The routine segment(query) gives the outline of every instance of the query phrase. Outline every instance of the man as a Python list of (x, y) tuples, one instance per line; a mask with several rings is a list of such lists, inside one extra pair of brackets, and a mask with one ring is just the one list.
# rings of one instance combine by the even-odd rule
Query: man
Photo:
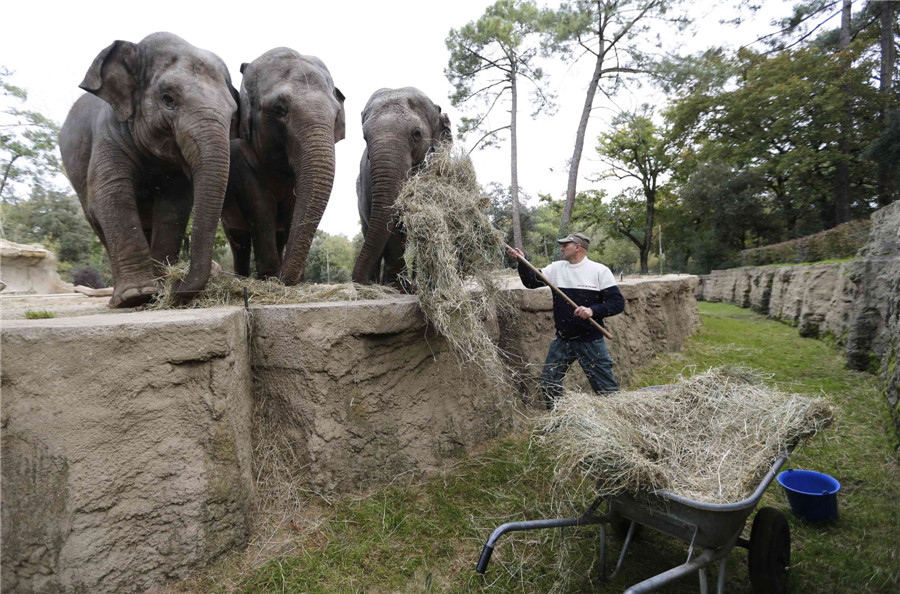
[[(612, 360), (609, 355), (601, 332), (589, 322), (590, 317), (602, 324), (602, 319), (622, 313), (625, 301), (616, 284), (614, 276), (607, 267), (586, 257), (590, 241), (584, 234), (577, 232), (556, 241), (561, 245), (563, 260), (554, 262), (541, 270), (542, 274), (578, 305), (575, 309), (557, 294), (553, 292), (553, 310), (556, 335), (550, 345), (540, 382), (547, 408), (552, 410), (555, 400), (562, 395), (562, 381), (572, 363), (577, 359), (582, 367), (594, 391), (599, 394), (615, 391), (619, 388), (612, 371)], [(538, 288), (546, 284), (520, 260), (517, 268), (525, 288)], [(506, 249), (510, 256), (524, 258), (523, 252), (518, 249)]]

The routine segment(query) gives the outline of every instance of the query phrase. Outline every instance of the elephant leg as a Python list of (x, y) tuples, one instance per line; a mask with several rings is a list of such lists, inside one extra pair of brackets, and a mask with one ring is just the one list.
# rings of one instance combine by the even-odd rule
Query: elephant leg
[(156, 271), (159, 276), (163, 276), (165, 267), (173, 265), (177, 262), (190, 216), (192, 204), (192, 190), (187, 178), (171, 181), (169, 186), (153, 199), (152, 210), (152, 238), (150, 244), (150, 250)]
[(226, 233), (232, 252), (234, 264), (234, 274), (245, 277), (250, 277), (251, 247), (252, 239), (249, 231), (232, 231)]
[(256, 276), (261, 279), (272, 278), (279, 278), (281, 269), (281, 256), (277, 240), (277, 207), (274, 199), (271, 195), (254, 189), (251, 202), (254, 206), (251, 216), (253, 249), (256, 263)]
[(397, 288), (402, 288), (399, 277), (403, 271), (405, 263), (403, 258), (405, 249), (405, 242), (402, 232), (397, 225), (395, 225), (385, 247), (382, 277), (382, 284), (388, 285)]
[(109, 303), (109, 307), (133, 307), (148, 302), (156, 291), (156, 283), (148, 244), (142, 231), (143, 225), (139, 215), (133, 180), (135, 171), (121, 171), (111, 172), (107, 163), (102, 163), (105, 167), (92, 163), (88, 178), (88, 187), (91, 215), (102, 231), (101, 236), (106, 246), (114, 278), (114, 293)]

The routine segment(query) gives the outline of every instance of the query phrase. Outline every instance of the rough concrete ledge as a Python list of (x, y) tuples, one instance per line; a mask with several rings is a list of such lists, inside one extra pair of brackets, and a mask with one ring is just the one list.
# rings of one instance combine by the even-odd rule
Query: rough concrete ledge
[[(41, 320), (4, 319), (2, 331), (2, 588), (4, 592), (84, 591), (89, 592), (139, 591), (179, 576), (246, 542), (254, 499), (253, 448), (267, 438), (291, 444), (300, 462), (290, 479), (316, 490), (348, 491), (384, 484), (402, 474), (437, 468), (509, 429), (520, 403), (499, 400), (493, 383), (481, 370), (461, 367), (443, 339), (426, 325), (415, 296), (381, 301), (274, 306), (244, 311), (240, 308), (84, 315)], [(659, 352), (677, 350), (699, 321), (694, 296), (697, 278), (684, 276), (623, 283), (627, 312), (609, 321), (616, 374), (624, 379)], [(550, 290), (530, 291), (520, 288), (511, 290), (520, 314), (491, 323), (490, 335), (519, 358), (523, 389), (532, 390), (553, 333)], [(46, 309), (66, 311), (64, 300)]]
[(247, 541), (252, 491), (250, 436), (250, 379), (245, 320), (241, 311), (207, 310), (94, 316), (24, 321), (4, 321), (2, 335), (2, 586), (4, 592), (82, 591), (87, 592), (136, 591), (184, 573)]

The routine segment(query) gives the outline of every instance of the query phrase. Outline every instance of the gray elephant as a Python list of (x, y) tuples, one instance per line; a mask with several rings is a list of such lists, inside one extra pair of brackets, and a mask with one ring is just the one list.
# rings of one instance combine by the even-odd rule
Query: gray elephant
[(421, 166), (428, 154), (442, 141), (452, 141), (449, 117), (421, 91), (411, 86), (399, 89), (380, 89), (373, 94), (362, 113), (363, 130), (366, 146), (362, 156), (357, 184), (358, 203), (364, 242), (354, 267), (353, 281), (364, 284), (378, 282), (396, 286), (403, 267), (404, 236), (395, 219), (392, 207), (398, 196), (402, 184), (415, 169)]
[(240, 94), (241, 130), (239, 139), (232, 141), (232, 158), (230, 178), (222, 220), (234, 257), (235, 273), (249, 277), (251, 245), (255, 256), (259, 278), (278, 277), (287, 285), (296, 284), (301, 280), (310, 246), (330, 196), (335, 173), (335, 143), (345, 137), (344, 95), (335, 86), (327, 67), (318, 57), (302, 55), (290, 48), (276, 48), (240, 68), (243, 75)]
[(204, 288), (210, 273), (214, 237), (221, 212), (229, 171), (229, 142), (237, 122), (237, 95), (224, 62), (211, 52), (199, 49), (170, 33), (154, 33), (137, 43), (118, 40), (99, 53), (79, 86), (89, 93), (76, 100), (60, 132), (60, 148), (66, 172), (80, 200), (87, 219), (107, 249), (116, 286), (109, 307), (133, 307), (148, 301), (156, 291), (155, 280), (160, 271), (153, 262), (176, 262), (189, 218), (192, 214), (190, 269), (174, 290), (180, 298), (191, 298)]

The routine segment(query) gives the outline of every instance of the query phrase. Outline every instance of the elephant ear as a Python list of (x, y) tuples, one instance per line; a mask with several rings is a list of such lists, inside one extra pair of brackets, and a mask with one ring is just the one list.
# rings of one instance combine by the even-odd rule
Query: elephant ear
[(230, 132), (230, 139), (235, 139), (240, 136), (241, 126), (241, 110), (240, 95), (233, 85), (229, 77), (227, 81), (229, 90), (235, 102), (236, 109), (231, 119)]
[(99, 97), (111, 105), (119, 122), (126, 122), (134, 114), (135, 93), (138, 87), (137, 75), (139, 58), (139, 48), (135, 43), (117, 40), (100, 52), (93, 62), (79, 87)]
[(336, 143), (345, 138), (346, 128), (344, 103), (345, 101), (345, 97), (338, 87), (334, 87), (334, 95), (340, 104), (340, 108), (336, 116), (334, 126), (334, 141)]
[(442, 111), (441, 106), (435, 104), (434, 106), (438, 116), (437, 138), (442, 142), (448, 141), (452, 142), (452, 134), (451, 123), (448, 115)]
[(453, 142), (451, 141), (453, 140), (451, 123), (449, 117), (446, 113), (440, 113), (440, 133), (439, 137), (441, 141)]

